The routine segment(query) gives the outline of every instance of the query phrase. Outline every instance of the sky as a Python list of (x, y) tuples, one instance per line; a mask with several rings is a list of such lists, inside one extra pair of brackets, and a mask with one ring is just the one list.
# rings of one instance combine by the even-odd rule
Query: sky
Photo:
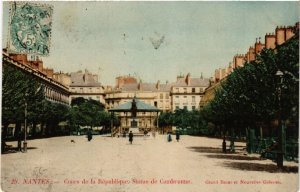
[[(115, 85), (115, 76), (124, 75), (134, 75), (138, 77), (144, 82), (155, 82), (159, 80), (163, 83), (167, 81), (174, 82), (177, 75), (191, 73), (191, 77), (200, 77), (202, 72), (204, 77), (210, 77), (214, 75), (215, 69), (227, 66), (235, 54), (245, 54), (250, 46), (254, 45), (256, 38), (262, 37), (263, 42), (265, 34), (275, 32), (276, 26), (293, 25), (299, 20), (299, 2), (269, 2), (265, 1), (255, 2), (204, 2), (196, 1), (186, 2), (182, 1), (170, 2), (120, 2), (116, 1), (86, 2), (42, 2), (46, 4), (50, 4), (54, 6), (51, 40), (50, 55), (42, 58), (45, 67), (52, 68), (57, 72), (61, 71), (67, 73), (86, 69), (91, 72), (99, 75), (100, 82), (105, 85)], [(2, 35), (2, 47), (6, 47), (9, 18), (9, 3), (4, 1), (3, 6)]]

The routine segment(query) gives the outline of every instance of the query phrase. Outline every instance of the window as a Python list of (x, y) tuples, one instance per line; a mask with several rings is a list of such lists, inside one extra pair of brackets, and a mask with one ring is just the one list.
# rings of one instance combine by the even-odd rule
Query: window
[(184, 109), (187, 110), (187, 106), (184, 106)]
[(192, 106), (192, 110), (195, 110), (197, 108), (194, 106)]
[(168, 99), (169, 99), (169, 93), (166, 93), (165, 98)]
[(176, 106), (176, 109), (179, 109), (179, 106)]
[(187, 93), (187, 88), (184, 88), (184, 93)]
[(157, 107), (157, 101), (155, 101), (154, 104), (155, 107)]
[(179, 98), (179, 96), (174, 96), (177, 98)]
[(195, 96), (192, 96), (192, 102), (195, 102)]
[(160, 94), (160, 99), (163, 99), (163, 93)]
[(187, 96), (184, 96), (184, 98), (187, 98)]
[(195, 93), (195, 88), (192, 88), (192, 93)]
[(176, 88), (176, 92), (179, 92), (179, 88)]

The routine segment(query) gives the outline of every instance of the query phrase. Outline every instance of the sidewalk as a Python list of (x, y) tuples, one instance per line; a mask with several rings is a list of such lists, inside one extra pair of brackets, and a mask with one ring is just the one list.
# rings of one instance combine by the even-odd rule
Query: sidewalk
[[(291, 162), (283, 162), (289, 169), (283, 172), (277, 172), (276, 164), (269, 160), (261, 160), (255, 155), (248, 156), (242, 150), (246, 144), (236, 142), (237, 154), (225, 154), (221, 153), (222, 140), (203, 137), (181, 136), (181, 140), (177, 143), (173, 135), (173, 141), (168, 144), (166, 135), (156, 135), (156, 138), (149, 137), (145, 139), (141, 137), (134, 138), (132, 145), (128, 143), (128, 138), (114, 138), (95, 135), (90, 143), (85, 136), (73, 136), (31, 140), (27, 142), (29, 148), (27, 153), (17, 153), (5, 154), (1, 156), (2, 166), (1, 181), (2, 191), (63, 192), (89, 191), (96, 192), (158, 192), (162, 191), (169, 192), (238, 191), (248, 192), (257, 191), (278, 191), (293, 192), (298, 190), (298, 164)], [(9, 145), (16, 145), (16, 142), (8, 142)]]

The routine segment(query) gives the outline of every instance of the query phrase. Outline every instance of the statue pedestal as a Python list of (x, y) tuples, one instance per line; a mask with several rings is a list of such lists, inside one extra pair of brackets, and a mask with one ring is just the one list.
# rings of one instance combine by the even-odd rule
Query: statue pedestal
[(135, 133), (139, 133), (139, 130), (137, 126), (137, 122), (135, 118), (133, 118), (131, 122), (131, 127), (129, 128), (129, 132), (132, 131), (132, 133), (137, 134)]

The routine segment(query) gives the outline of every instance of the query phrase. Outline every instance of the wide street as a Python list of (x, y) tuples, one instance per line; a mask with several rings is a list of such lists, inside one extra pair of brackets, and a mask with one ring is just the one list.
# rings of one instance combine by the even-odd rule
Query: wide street
[[(69, 136), (44, 139), (28, 140), (28, 153), (10, 153), (2, 155), (1, 185), (3, 191), (12, 192), (28, 191), (37, 192), (72, 192), (80, 191), (111, 192), (157, 192), (162, 191), (166, 192), (231, 191), (242, 191), (246, 192), (259, 191), (280, 191), (293, 192), (298, 190), (298, 164), (294, 162), (284, 162), (285, 170), (281, 172), (277, 171), (276, 164), (270, 160), (260, 160), (257, 155), (246, 155), (244, 149), (245, 143), (236, 142), (237, 154), (221, 154), (221, 139), (202, 137), (182, 136), (180, 142), (176, 142), (173, 135), (173, 142), (167, 143), (166, 136), (158, 135), (154, 138), (135, 137), (132, 145), (125, 138), (114, 138), (102, 136), (94, 136), (92, 141), (88, 142), (85, 136)], [(7, 142), (11, 145), (16, 146), (16, 142)]]

